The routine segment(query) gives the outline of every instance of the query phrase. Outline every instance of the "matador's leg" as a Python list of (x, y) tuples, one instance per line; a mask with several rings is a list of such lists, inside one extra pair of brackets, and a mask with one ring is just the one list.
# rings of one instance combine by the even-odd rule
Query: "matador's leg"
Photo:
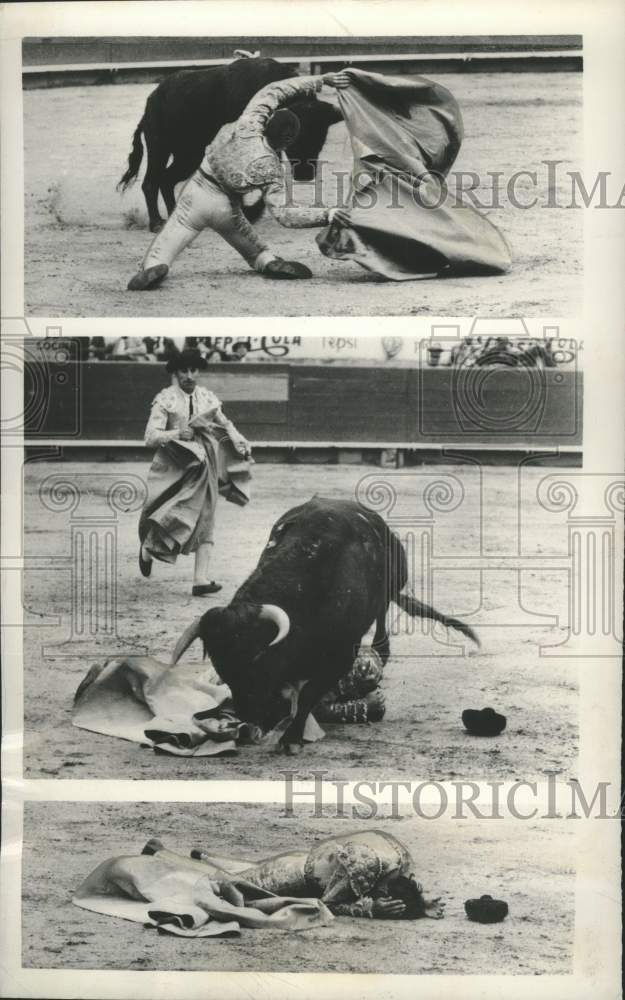
[(148, 248), (140, 269), (129, 282), (128, 289), (141, 291), (157, 287), (167, 275), (169, 268), (178, 255), (195, 240), (201, 231), (207, 226), (211, 211), (212, 192), (206, 189), (201, 182), (201, 175), (196, 171), (184, 187), (173, 211), (162, 230), (158, 233)]
[(335, 689), (327, 694), (314, 711), (315, 718), (320, 722), (333, 722), (356, 723), (380, 721), (385, 715), (385, 698), (379, 686), (383, 675), (382, 662), (373, 649), (361, 649), (358, 654), (349, 673), (339, 681)]

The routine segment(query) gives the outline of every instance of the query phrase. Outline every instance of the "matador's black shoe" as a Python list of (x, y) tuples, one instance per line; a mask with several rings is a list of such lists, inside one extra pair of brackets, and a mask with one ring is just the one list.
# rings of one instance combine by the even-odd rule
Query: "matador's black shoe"
[(164, 264), (158, 264), (138, 271), (129, 282), (127, 288), (128, 290), (139, 291), (157, 288), (167, 275), (169, 270), (168, 265)]
[(153, 855), (160, 851), (164, 850), (164, 846), (162, 842), (156, 838), (151, 838), (146, 844), (142, 850), (142, 855)]
[(222, 589), (222, 585), (212, 580), (209, 584), (195, 584), (192, 588), (192, 596), (197, 597), (204, 596), (218, 592)]
[(142, 546), (140, 546), (139, 553), (139, 563), (140, 571), (143, 577), (148, 578), (150, 577), (152, 569), (152, 559), (144, 560), (142, 552)]
[(275, 259), (271, 261), (262, 269), (261, 274), (265, 277), (284, 280), (305, 279), (313, 277), (310, 269), (301, 263), (292, 261), (287, 261), (280, 259)]

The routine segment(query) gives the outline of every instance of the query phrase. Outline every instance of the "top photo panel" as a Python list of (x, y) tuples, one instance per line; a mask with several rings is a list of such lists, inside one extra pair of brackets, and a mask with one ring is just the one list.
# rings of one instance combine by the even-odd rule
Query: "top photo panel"
[(582, 175), (582, 36), (471, 36), (426, 37), (32, 37), (23, 40), (25, 237), (25, 314), (44, 317), (401, 316), (573, 316), (580, 311), (583, 286), (583, 210), (603, 192)]

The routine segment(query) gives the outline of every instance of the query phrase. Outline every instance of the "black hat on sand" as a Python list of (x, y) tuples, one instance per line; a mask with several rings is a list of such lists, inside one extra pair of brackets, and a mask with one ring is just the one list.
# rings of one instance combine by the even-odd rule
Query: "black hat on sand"
[(500, 734), (506, 727), (506, 717), (496, 712), (493, 708), (488, 707), (481, 710), (467, 709), (462, 712), (462, 720), (465, 727), (471, 735), (492, 737)]
[(493, 898), (489, 895), (483, 895), (479, 898), (466, 900), (464, 905), (467, 916), (470, 920), (486, 924), (500, 922), (508, 915), (509, 909), (507, 902)]
[(173, 374), (181, 370), (190, 369), (201, 371), (205, 370), (206, 364), (199, 351), (194, 349), (185, 349), (167, 362), (166, 366), (166, 370), (169, 374)]

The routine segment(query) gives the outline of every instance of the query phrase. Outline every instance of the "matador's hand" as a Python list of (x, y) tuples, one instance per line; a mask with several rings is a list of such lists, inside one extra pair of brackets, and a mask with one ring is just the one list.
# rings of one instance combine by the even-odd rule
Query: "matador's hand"
[(328, 219), (330, 223), (336, 222), (345, 227), (349, 227), (351, 224), (351, 218), (350, 211), (344, 208), (336, 207), (330, 209), (328, 213)]
[(372, 910), (372, 917), (380, 919), (389, 919), (401, 917), (406, 908), (405, 904), (400, 900), (388, 898), (379, 898), (374, 900)]
[(322, 79), (324, 83), (336, 89), (343, 89), (349, 86), (352, 82), (349, 76), (346, 72), (342, 71), (338, 73), (329, 73), (323, 74)]
[(234, 447), (237, 452), (244, 457), (249, 457), (251, 454), (251, 447), (248, 441), (240, 434), (231, 435), (231, 440)]
[(181, 430), (179, 434), (179, 439), (185, 441), (189, 441), (193, 440), (194, 436), (194, 432), (191, 428), (187, 427)]

